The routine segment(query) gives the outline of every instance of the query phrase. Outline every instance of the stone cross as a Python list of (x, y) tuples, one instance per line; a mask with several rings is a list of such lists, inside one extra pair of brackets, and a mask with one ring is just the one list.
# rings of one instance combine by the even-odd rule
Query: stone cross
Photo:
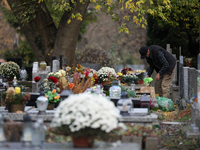
[(53, 60), (52, 71), (53, 73), (54, 71), (54, 73), (59, 71), (60, 69), (60, 64), (59, 60)]
[(184, 96), (184, 78), (183, 63), (183, 56), (179, 56), (179, 95), (182, 99)]

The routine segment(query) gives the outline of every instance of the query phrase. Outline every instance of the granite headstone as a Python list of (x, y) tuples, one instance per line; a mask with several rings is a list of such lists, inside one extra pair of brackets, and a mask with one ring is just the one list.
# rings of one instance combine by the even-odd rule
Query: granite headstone
[(59, 71), (60, 69), (60, 64), (59, 60), (53, 60), (52, 71), (53, 73), (54, 71), (54, 73)]
[(179, 56), (179, 95), (182, 99), (184, 96), (184, 78), (183, 63), (183, 56)]
[(188, 78), (189, 76), (188, 81), (188, 93), (189, 99), (194, 96), (196, 96), (197, 92), (197, 72), (195, 68), (189, 68)]
[(184, 98), (188, 99), (188, 75), (189, 67), (183, 67), (184, 75)]

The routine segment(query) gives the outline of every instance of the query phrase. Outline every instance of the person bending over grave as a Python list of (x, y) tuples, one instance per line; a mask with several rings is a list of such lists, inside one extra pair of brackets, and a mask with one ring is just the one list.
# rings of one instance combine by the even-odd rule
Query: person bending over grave
[(158, 45), (152, 45), (148, 47), (142, 46), (139, 51), (141, 58), (142, 59), (146, 58), (146, 60), (149, 65), (149, 69), (146, 77), (150, 77), (154, 70), (155, 69), (157, 73), (156, 77), (157, 83), (157, 87), (158, 93), (160, 97), (164, 97), (169, 98), (170, 89), (170, 85), (171, 85), (173, 79), (176, 66), (176, 60), (174, 56), (170, 54), (170, 53), (160, 46)]

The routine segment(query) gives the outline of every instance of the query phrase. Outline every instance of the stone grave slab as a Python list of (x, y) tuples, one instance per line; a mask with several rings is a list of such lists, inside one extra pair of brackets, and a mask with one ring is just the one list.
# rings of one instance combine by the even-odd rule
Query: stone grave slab
[(147, 116), (148, 114), (148, 108), (133, 108), (133, 110), (132, 108), (130, 112), (129, 112), (131, 116)]

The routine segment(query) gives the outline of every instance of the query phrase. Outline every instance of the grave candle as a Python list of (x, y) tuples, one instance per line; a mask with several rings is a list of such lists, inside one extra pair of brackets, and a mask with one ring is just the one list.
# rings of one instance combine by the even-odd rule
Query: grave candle
[(31, 143), (32, 130), (31, 126), (32, 128), (32, 121), (29, 115), (27, 113), (23, 118), (23, 135), (22, 136), (23, 146), (29, 146)]
[(4, 122), (2, 114), (0, 114), (0, 147), (3, 147), (4, 145), (5, 140), (4, 129)]

